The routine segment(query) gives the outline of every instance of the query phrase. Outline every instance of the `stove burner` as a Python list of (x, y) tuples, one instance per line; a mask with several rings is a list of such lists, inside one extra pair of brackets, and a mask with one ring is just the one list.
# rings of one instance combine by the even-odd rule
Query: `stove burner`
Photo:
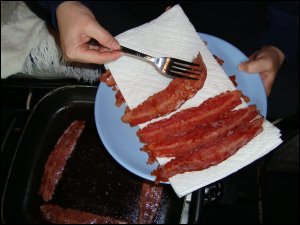
[(222, 199), (222, 198), (224, 194), (224, 186), (222, 182), (217, 182), (212, 184), (211, 184), (205, 187), (204, 192), (204, 202), (209, 203), (213, 203), (217, 202)]

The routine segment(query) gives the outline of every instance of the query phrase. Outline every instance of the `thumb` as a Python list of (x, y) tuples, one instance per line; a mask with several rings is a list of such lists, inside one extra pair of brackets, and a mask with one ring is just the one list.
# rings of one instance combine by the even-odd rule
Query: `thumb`
[(94, 30), (90, 31), (91, 36), (95, 39), (102, 45), (105, 47), (109, 48), (111, 50), (118, 50), (120, 49), (120, 45), (118, 41), (105, 29), (101, 26), (99, 25), (98, 24), (97, 29), (92, 29)]
[(238, 69), (249, 73), (259, 73), (264, 71), (265, 66), (266, 62), (264, 58), (259, 58), (261, 59), (251, 60), (247, 61), (240, 64), (239, 63)]

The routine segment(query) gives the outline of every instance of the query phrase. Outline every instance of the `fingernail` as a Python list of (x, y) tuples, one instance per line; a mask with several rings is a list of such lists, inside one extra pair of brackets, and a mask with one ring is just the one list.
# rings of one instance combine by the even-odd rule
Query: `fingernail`
[(244, 70), (244, 64), (242, 63), (238, 65), (238, 69), (240, 70)]

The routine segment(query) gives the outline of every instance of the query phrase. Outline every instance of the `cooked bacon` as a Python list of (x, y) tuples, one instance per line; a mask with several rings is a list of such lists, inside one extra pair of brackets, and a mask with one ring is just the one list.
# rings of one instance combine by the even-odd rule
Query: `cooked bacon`
[(101, 74), (100, 79), (100, 81), (105, 83), (110, 87), (114, 86), (115, 84), (116, 86), (116, 83), (110, 71), (108, 70), (105, 71), (105, 72)]
[(115, 103), (116, 106), (119, 107), (124, 103), (125, 103), (125, 100), (114, 79), (110, 71), (108, 70), (107, 69), (100, 77), (100, 81), (107, 84), (107, 86), (112, 87), (112, 89), (115, 93), (116, 102)]
[[(229, 76), (230, 81), (231, 80), (235, 87), (239, 86), (238, 85), (238, 83), (236, 81), (236, 75), (232, 74), (234, 75)], [(245, 102), (249, 103), (250, 102), (250, 98), (244, 95), (242, 95), (242, 99), (243, 98)]]
[(126, 112), (122, 119), (123, 123), (128, 123), (132, 126), (146, 122), (159, 117), (170, 113), (176, 110), (187, 100), (194, 96), (203, 86), (206, 79), (207, 74), (207, 70), (205, 65), (200, 54), (192, 61), (199, 65), (201, 73), (198, 80), (180, 78), (176, 78), (170, 82), (170, 84), (163, 90), (153, 95), (146, 100), (135, 108)]
[(250, 102), (250, 98), (244, 95), (241, 97), (243, 98), (245, 102), (249, 103)]
[(72, 122), (59, 139), (54, 148), (50, 154), (45, 165), (44, 169), (44, 173), (39, 191), (39, 194), (44, 198), (42, 199), (46, 202), (52, 199), (52, 196), (54, 192), (55, 188), (61, 177), (67, 160), (75, 148), (77, 142), (85, 126), (85, 121), (81, 121), (75, 120), (77, 121)]
[(148, 163), (153, 163), (156, 159), (156, 157), (177, 157), (190, 152), (194, 149), (197, 148), (210, 145), (218, 141), (224, 134), (238, 126), (242, 123), (246, 123), (250, 121), (255, 118), (258, 114), (256, 108), (257, 107), (253, 105), (243, 109), (231, 111), (220, 116), (217, 120), (212, 122), (208, 124), (203, 124), (196, 127), (191, 131), (178, 136), (173, 137), (163, 141), (150, 143), (144, 146), (143, 150), (148, 153), (149, 157)]
[(236, 81), (236, 76), (234, 75), (230, 75), (232, 76), (229, 76), (230, 81), (231, 80), (235, 87), (239, 86), (238, 85)]
[(215, 55), (212, 56), (216, 59), (216, 60), (221, 67), (224, 63), (224, 60), (223, 60), (217, 56)]
[(238, 105), (242, 103), (241, 99), (240, 99), (242, 95), (240, 91), (236, 90), (234, 91), (228, 91), (205, 101), (197, 107), (194, 107), (183, 110), (175, 114), (170, 117), (150, 124), (145, 127), (137, 132), (138, 137), (139, 137), (141, 142), (148, 143), (148, 142), (161, 141), (172, 136), (175, 136), (193, 129), (197, 124), (204, 123), (208, 123), (214, 120), (219, 116), (224, 113), (234, 108)]
[(117, 85), (113, 85), (115, 86), (112, 86), (112, 90), (115, 92), (119, 91), (119, 89)]
[(102, 216), (90, 213), (72, 209), (65, 209), (57, 205), (45, 204), (40, 207), (40, 208), (44, 218), (49, 222), (56, 224), (126, 224), (129, 222), (121, 220), (120, 220), (107, 216)]
[(124, 102), (125, 104), (125, 100), (120, 90), (117, 90), (115, 95), (116, 101), (115, 105), (118, 107), (120, 107)]
[(161, 200), (162, 193), (163, 189), (163, 187), (149, 182), (143, 182), (142, 186), (142, 190), (140, 196), (140, 202), (139, 213), (138, 224), (151, 224), (153, 223), (159, 207)]
[(201, 147), (192, 152), (193, 153), (183, 155), (171, 160), (151, 173), (156, 176), (155, 184), (161, 182), (159, 181), (166, 182), (171, 177), (177, 174), (181, 174), (186, 172), (197, 171), (202, 170), (214, 165), (218, 164), (237, 152), (241, 147), (245, 145), (257, 135), (262, 131), (262, 124), (264, 119), (262, 117), (246, 124), (242, 124), (238, 127), (228, 132), (228, 136), (226, 136), (221, 140), (215, 144), (209, 146)]

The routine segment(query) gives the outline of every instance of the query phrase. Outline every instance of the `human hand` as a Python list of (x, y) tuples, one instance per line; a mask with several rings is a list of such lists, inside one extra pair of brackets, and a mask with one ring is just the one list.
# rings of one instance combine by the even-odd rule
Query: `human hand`
[[(68, 1), (59, 5), (56, 12), (57, 20), (59, 29), (61, 46), (66, 60), (88, 63), (103, 64), (118, 59), (122, 54), (118, 41), (106, 30), (99, 24), (91, 11), (79, 2), (72, 1)], [(86, 43), (92, 38), (96, 39), (103, 47), (95, 46)]]
[(277, 73), (285, 58), (285, 56), (283, 52), (279, 49), (273, 46), (266, 46), (259, 50), (257, 51), (250, 56), (248, 61), (241, 63), (238, 67), (239, 69), (249, 73), (259, 73), (263, 81), (265, 88), (267, 96), (269, 96), (270, 95), (273, 83), (275, 80)]

